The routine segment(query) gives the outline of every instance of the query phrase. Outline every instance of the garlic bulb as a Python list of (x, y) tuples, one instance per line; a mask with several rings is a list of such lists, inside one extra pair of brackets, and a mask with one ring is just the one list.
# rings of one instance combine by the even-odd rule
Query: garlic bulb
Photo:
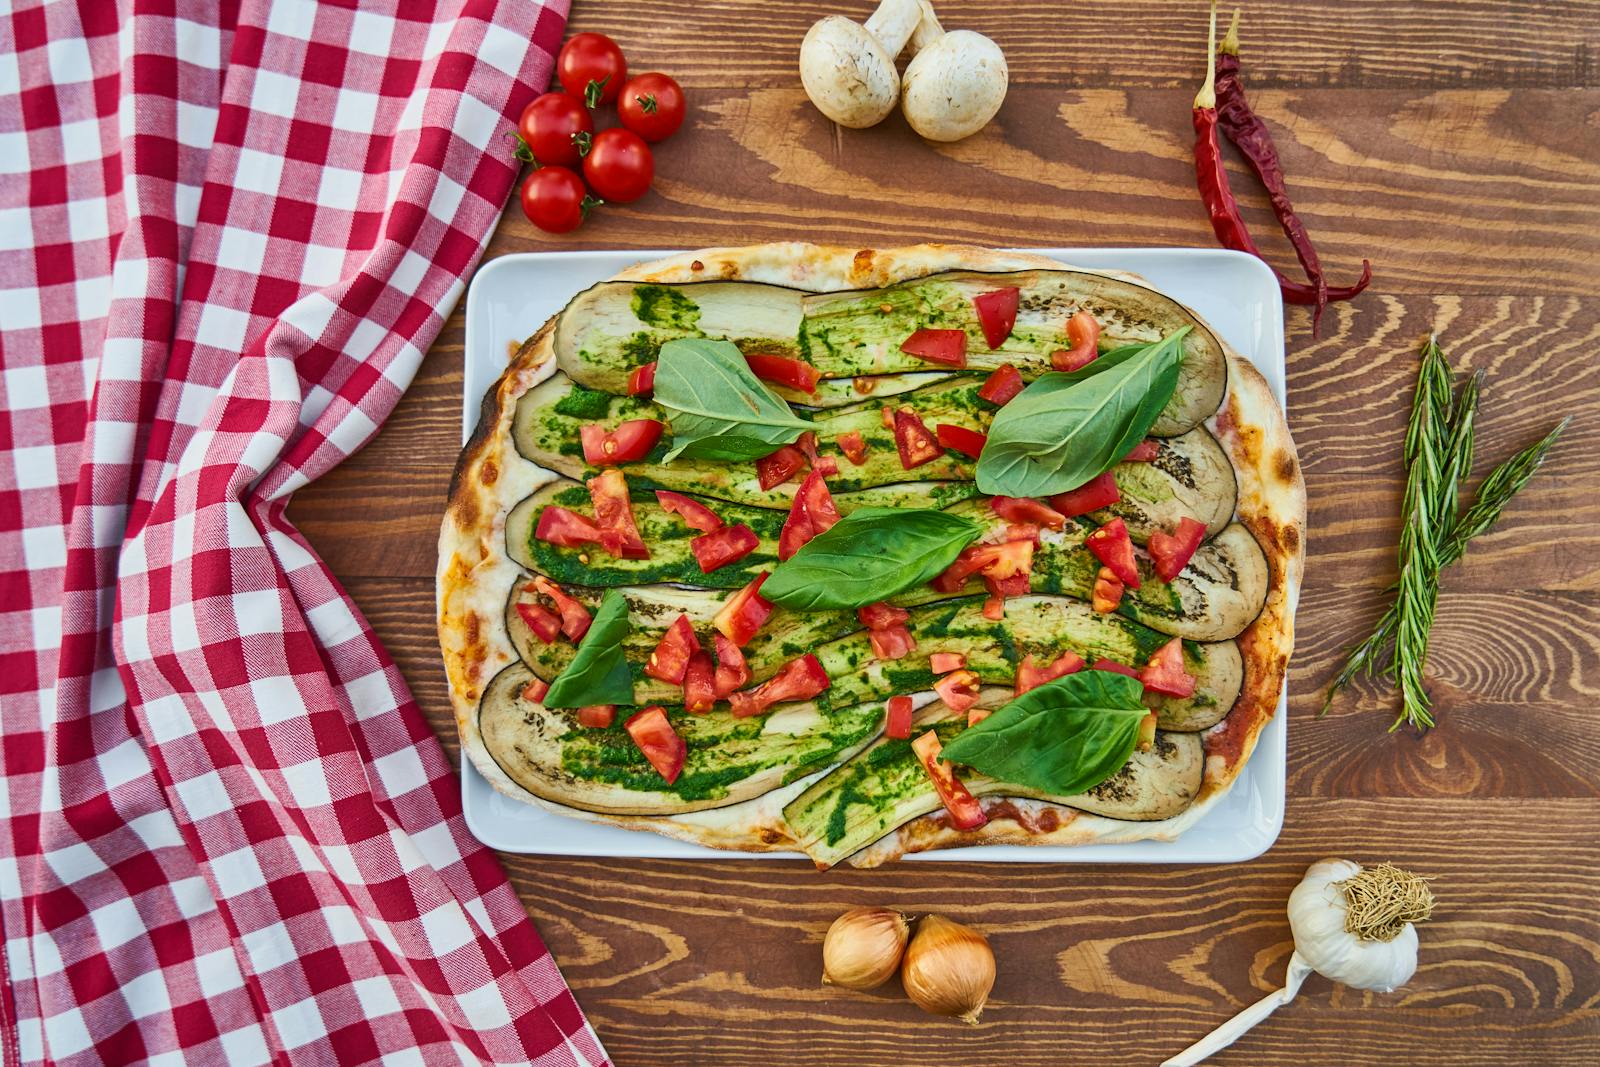
[(1365, 872), (1360, 865), (1344, 859), (1325, 859), (1313, 864), (1289, 898), (1288, 915), (1297, 951), (1318, 974), (1354, 988), (1389, 992), (1407, 982), (1416, 971), (1418, 939), (1413, 922), (1425, 919), (1431, 911), (1432, 898), (1422, 881), (1386, 865)]
[(858, 907), (844, 913), (830, 926), (823, 944), (823, 984), (868, 991), (881, 985), (898, 970), (908, 939), (909, 925), (905, 916), (897, 911), (882, 908)]
[(921, 920), (906, 952), (902, 972), (902, 983), (909, 998), (922, 1009), (936, 1015), (959, 1017), (968, 1024), (976, 1025), (996, 978), (995, 959), (986, 939), (973, 929), (938, 915), (929, 915)]

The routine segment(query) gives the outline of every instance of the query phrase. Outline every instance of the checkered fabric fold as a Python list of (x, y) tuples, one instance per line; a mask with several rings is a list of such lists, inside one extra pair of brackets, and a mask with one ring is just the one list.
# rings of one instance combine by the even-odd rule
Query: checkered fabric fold
[(2, 1004), (5, 1063), (605, 1063), (607, 1059), (493, 856), (466, 833), (455, 776), (393, 664), (337, 581), (284, 516), (290, 495), (364, 444), (396, 403), (478, 259), (517, 174), (503, 131), (547, 77), (565, 25), (566, 0), (397, 0), (370, 2), (106, 0), (14, 0), (0, 15), (0, 778), (0, 910), (9, 993)]

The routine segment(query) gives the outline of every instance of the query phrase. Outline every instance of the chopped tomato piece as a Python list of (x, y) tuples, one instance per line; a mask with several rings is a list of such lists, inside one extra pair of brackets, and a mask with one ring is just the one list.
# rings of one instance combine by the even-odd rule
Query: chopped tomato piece
[(1124, 594), (1125, 588), (1124, 584), (1110, 568), (1102, 566), (1099, 570), (1091, 594), (1091, 606), (1095, 612), (1106, 614), (1114, 612), (1119, 605)]
[(967, 724), (969, 728), (976, 725), (983, 720), (993, 714), (993, 709), (987, 709), (975, 707), (967, 711)]
[(1006, 363), (992, 372), (978, 392), (979, 398), (1002, 407), (1022, 391), (1026, 385), (1014, 364)]
[(1066, 516), (1038, 500), (1032, 498), (996, 496), (990, 499), (990, 507), (998, 516), (1014, 523), (1032, 523), (1052, 529), (1062, 529), (1066, 522)]
[(917, 414), (910, 407), (901, 407), (894, 412), (894, 430), (897, 448), (903, 468), (909, 470), (925, 464), (942, 455), (942, 450), (934, 434), (930, 432)]
[(779, 560), (787, 560), (815, 536), (831, 528), (841, 517), (820, 472), (814, 471), (807, 476), (796, 493), (788, 518), (780, 534)]
[(973, 303), (989, 349), (996, 349), (1008, 338), (1014, 327), (1019, 305), (1020, 288), (1012, 286), (982, 294), (974, 298)]
[(1175, 637), (1153, 655), (1144, 669), (1137, 676), (1148, 691), (1179, 697), (1188, 697), (1194, 694), (1198, 680), (1186, 670), (1183, 658), (1182, 640)]
[(740, 647), (720, 632), (714, 635), (717, 663), (714, 675), (714, 694), (716, 699), (725, 699), (733, 692), (749, 682), (751, 674)]
[(997, 595), (992, 595), (985, 600), (982, 610), (982, 615), (987, 619), (994, 621), (999, 621), (1003, 619), (1005, 614), (1004, 597)]
[(814, 655), (808, 654), (784, 665), (776, 675), (752, 689), (732, 693), (729, 698), (734, 717), (747, 717), (763, 713), (774, 704), (786, 701), (809, 699), (829, 688), (830, 681), (823, 667)]
[(686, 614), (680, 614), (667, 630), (645, 664), (644, 673), (652, 677), (677, 685), (683, 684), (686, 668), (692, 655), (702, 650), (690, 620)]
[(606, 728), (611, 726), (614, 720), (616, 705), (604, 705), (586, 706), (578, 708), (577, 713), (579, 725), (588, 728)]
[(796, 443), (805, 455), (810, 464), (813, 471), (824, 476), (831, 476), (838, 473), (838, 465), (835, 457), (819, 455), (817, 447), (815, 432), (807, 432), (800, 435)]
[(895, 425), (894, 410), (886, 406), (880, 409), (880, 417), (885, 429), (893, 430)]
[(642, 559), (649, 558), (649, 551), (640, 537), (633, 513), (625, 477), (620, 470), (609, 469), (587, 482), (596, 513), (596, 524), (599, 528), (601, 547), (610, 554), (621, 558)]
[(1027, 655), (1017, 669), (1014, 693), (1018, 696), (1057, 678), (1084, 670), (1085, 662), (1081, 656), (1069, 651), (1061, 654), (1058, 658), (1047, 665), (1041, 666), (1034, 665), (1032, 654)]
[(703, 714), (711, 710), (716, 699), (714, 666), (710, 654), (703, 650), (697, 650), (690, 658), (687, 664), (683, 681), (685, 710), (694, 714)]
[(912, 742), (912, 748), (932, 782), (951, 818), (952, 827), (964, 830), (976, 829), (986, 824), (987, 819), (979, 802), (956, 777), (952, 768), (939, 760), (942, 747), (935, 732), (929, 730)]
[(857, 609), (857, 615), (860, 622), (870, 630), (886, 629), (897, 626), (903, 626), (909, 619), (909, 611), (881, 601)]
[(768, 576), (768, 572), (763, 572), (730, 597), (712, 620), (715, 629), (727, 637), (737, 648), (748, 644), (773, 611), (773, 605), (760, 596), (759, 589)]
[(561, 618), (562, 631), (571, 641), (579, 641), (586, 633), (592, 621), (591, 615), (581, 603), (565, 594), (562, 589), (543, 575), (534, 577), (533, 586), (537, 591), (551, 598), (555, 603)]
[(1139, 672), (1128, 666), (1106, 658), (1099, 658), (1090, 666), (1090, 670), (1106, 671), (1118, 673), (1134, 678), (1140, 678)]
[(959, 425), (941, 423), (936, 426), (936, 435), (938, 443), (945, 448), (959, 452), (974, 458), (978, 457), (987, 441), (986, 434)]
[(836, 441), (840, 449), (852, 465), (860, 466), (866, 463), (868, 450), (861, 433), (853, 430), (839, 436)]
[(1072, 347), (1068, 349), (1058, 349), (1050, 354), (1054, 370), (1068, 372), (1078, 370), (1097, 358), (1100, 327), (1096, 319), (1086, 311), (1078, 311), (1068, 320), (1067, 329), (1068, 339)]
[(966, 658), (963, 653), (935, 652), (930, 655), (930, 670), (935, 674), (945, 674), (965, 666)]
[(898, 695), (890, 698), (886, 705), (886, 719), (884, 733), (888, 738), (909, 739), (913, 712), (913, 702), (910, 696)]
[(916, 331), (902, 343), (899, 350), (927, 361), (962, 368), (966, 367), (966, 333), (958, 329), (932, 329), (924, 328)]
[(1003, 578), (984, 577), (984, 584), (992, 596), (1002, 599), (1012, 597), (1027, 595), (1030, 589), (1029, 573), (1019, 573)]
[(1040, 539), (1040, 526), (1030, 523), (1010, 523), (1007, 527), (1005, 540), (1010, 541), (1029, 541), (1038, 546)]
[(1185, 568), (1204, 539), (1207, 526), (1186, 515), (1180, 521), (1177, 531), (1170, 535), (1162, 531), (1153, 532), (1149, 539), (1148, 547), (1157, 576), (1164, 582), (1172, 582)]
[(934, 685), (935, 691), (952, 712), (960, 714), (977, 703), (981, 678), (973, 671), (963, 668), (943, 676)]
[(680, 775), (687, 753), (686, 745), (670, 724), (663, 708), (659, 706), (650, 706), (636, 713), (625, 722), (625, 728), (646, 758), (669, 785)]
[(1148, 752), (1154, 746), (1159, 719), (1154, 711), (1148, 713), (1140, 723), (1138, 738), (1136, 744), (1137, 751)]
[(627, 390), (630, 395), (636, 395), (653, 392), (654, 379), (658, 363), (652, 361), (636, 368), (631, 372), (628, 383)]
[(1053, 507), (1067, 518), (1083, 515), (1118, 502), (1121, 498), (1112, 471), (1107, 471), (1079, 487), (1051, 497), (1050, 501)]
[(601, 538), (599, 528), (588, 518), (558, 505), (548, 505), (541, 511), (535, 530), (535, 537), (547, 543), (568, 547), (580, 547), (586, 544), (598, 544)]
[(784, 445), (772, 453), (755, 461), (760, 487), (764, 490), (769, 490), (788, 481), (806, 466), (806, 457), (800, 449), (792, 445)]
[(562, 624), (558, 615), (538, 604), (518, 601), (515, 606), (519, 615), (539, 640), (546, 644), (551, 644), (562, 631)]
[(585, 462), (593, 466), (599, 466), (637, 461), (645, 458), (660, 438), (664, 428), (662, 423), (652, 418), (624, 421), (613, 431), (608, 431), (599, 424), (586, 424), (579, 428)]
[(711, 532), (723, 526), (723, 520), (708, 507), (684, 495), (664, 490), (656, 490), (655, 495), (660, 506), (665, 511), (678, 514), (689, 527), (704, 532)]
[(1129, 588), (1140, 589), (1140, 582), (1132, 543), (1123, 520), (1119, 517), (1110, 521), (1088, 535), (1085, 541), (1086, 547)]
[(778, 356), (746, 353), (745, 358), (752, 372), (760, 379), (799, 390), (811, 394), (815, 394), (817, 382), (821, 375), (817, 368), (802, 360)]
[(536, 677), (524, 685), (520, 693), (521, 699), (534, 702), (540, 701), (548, 694), (550, 684)]
[(708, 574), (724, 566), (736, 562), (748, 555), (759, 546), (759, 537), (749, 526), (741, 523), (731, 526), (726, 526), (692, 539), (689, 545), (702, 571)]
[(946, 570), (929, 583), (940, 592), (953, 592), (961, 588), (972, 575), (981, 574), (988, 578), (1004, 579), (1031, 573), (1032, 559), (1034, 544), (1027, 539), (990, 544), (972, 545), (963, 550)]
[(1139, 443), (1123, 458), (1122, 462), (1149, 462), (1157, 458), (1160, 452), (1160, 446), (1157, 441), (1147, 438)]
[(893, 626), (888, 628), (869, 630), (869, 639), (876, 659), (883, 661), (896, 660), (902, 658), (916, 648), (915, 641), (906, 626)]

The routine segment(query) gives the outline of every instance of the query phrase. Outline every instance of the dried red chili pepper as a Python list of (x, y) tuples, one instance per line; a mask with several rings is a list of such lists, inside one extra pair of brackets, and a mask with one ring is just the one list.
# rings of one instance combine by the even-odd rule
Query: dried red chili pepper
[[(1206, 79), (1194, 100), (1193, 119), (1196, 136), (1194, 152), (1198, 186), (1215, 234), (1224, 247), (1244, 252), (1265, 261), (1265, 257), (1255, 243), (1241, 214), (1223, 163), (1218, 133), (1216, 40), (1215, 35), (1215, 7), (1213, 3), (1208, 34), (1208, 66)], [(1319, 307), (1329, 301), (1349, 299), (1363, 290), (1371, 279), (1369, 264), (1357, 285), (1347, 288), (1332, 288), (1291, 281), (1273, 267), (1285, 301), (1293, 304)]]

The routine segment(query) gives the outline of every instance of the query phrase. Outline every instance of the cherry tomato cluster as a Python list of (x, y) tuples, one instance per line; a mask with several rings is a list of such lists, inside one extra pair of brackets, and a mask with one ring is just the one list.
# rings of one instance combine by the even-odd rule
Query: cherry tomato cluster
[[(612, 39), (600, 33), (581, 33), (568, 40), (557, 57), (556, 72), (562, 90), (544, 93), (525, 108), (519, 121), (520, 155), (536, 165), (521, 188), (521, 205), (530, 222), (550, 233), (565, 233), (576, 229), (594, 206), (604, 202), (627, 203), (644, 196), (654, 179), (654, 159), (648, 143), (662, 141), (679, 129), (685, 114), (685, 97), (678, 83), (666, 74), (646, 73), (628, 79), (625, 55)], [(592, 109), (614, 101), (621, 125), (596, 132)]]

